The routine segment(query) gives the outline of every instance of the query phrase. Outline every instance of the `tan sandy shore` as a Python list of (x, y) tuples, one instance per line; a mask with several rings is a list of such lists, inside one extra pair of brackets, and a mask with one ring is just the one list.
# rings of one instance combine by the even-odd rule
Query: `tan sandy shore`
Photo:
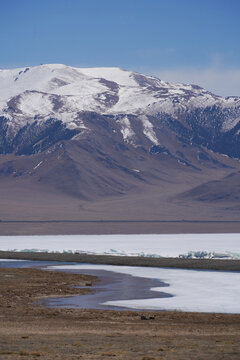
[[(71, 287), (77, 285), (88, 285), (97, 279), (84, 275), (53, 272), (26, 268), (28, 269), (0, 269), (0, 359), (33, 359), (40, 358), (48, 360), (59, 359), (113, 359), (136, 360), (180, 359), (239, 360), (240, 348), (240, 315), (208, 314), (173, 312), (148, 312), (112, 311), (69, 309), (47, 309), (35, 304), (37, 299), (47, 296), (64, 296), (86, 292), (92, 289), (88, 286), (82, 290)], [(140, 318), (144, 314), (146, 321)]]
[(0, 219), (0, 235), (50, 235), (93, 234), (157, 234), (212, 233), (240, 233), (240, 221), (238, 220), (230, 221), (217, 220), (208, 221), (204, 220), (200, 221), (189, 220), (189, 221), (164, 220), (160, 221), (154, 220), (127, 221), (121, 220), (117, 221), (113, 220), (91, 221), (65, 220), (53, 220), (47, 221), (31, 220), (27, 221), (19, 220), (4, 220)]

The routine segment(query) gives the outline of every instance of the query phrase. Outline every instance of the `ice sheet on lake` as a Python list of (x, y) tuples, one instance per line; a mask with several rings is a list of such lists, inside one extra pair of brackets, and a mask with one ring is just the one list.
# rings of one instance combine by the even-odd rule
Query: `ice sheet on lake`
[(29, 260), (15, 259), (1, 259), (0, 257), (0, 262), (20, 262), (18, 261), (23, 262), (24, 260), (24, 262)]
[(177, 310), (191, 312), (205, 312), (228, 313), (240, 313), (240, 272), (234, 272), (194, 270), (155, 268), (117, 266), (103, 265), (88, 265), (83, 264), (79, 265), (58, 266), (54, 268), (79, 270), (83, 269), (106, 270), (141, 277), (158, 279), (170, 285), (166, 287), (153, 288), (152, 291), (158, 291), (167, 293), (173, 295), (173, 297), (134, 300), (129, 300), (109, 301), (104, 304), (108, 305), (140, 309), (163, 310)]
[(83, 253), (96, 254), (104, 254), (128, 256), (172, 257), (205, 258), (219, 258), (240, 259), (240, 234), (174, 234), (162, 235), (150, 234), (144, 235), (56, 235), (26, 236), (0, 236), (0, 250), (30, 251), (51, 252)]

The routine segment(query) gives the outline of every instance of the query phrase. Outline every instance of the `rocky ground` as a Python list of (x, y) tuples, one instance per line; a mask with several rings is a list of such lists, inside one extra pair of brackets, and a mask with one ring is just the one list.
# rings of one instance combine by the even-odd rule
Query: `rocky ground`
[[(37, 269), (0, 269), (0, 359), (31, 359), (40, 358), (48, 360), (57, 359), (122, 359), (126, 360), (189, 359), (215, 359), (238, 360), (240, 352), (240, 315), (208, 314), (173, 312), (151, 312), (109, 311), (74, 309), (49, 309), (39, 306), (36, 302), (40, 298), (48, 296), (64, 296), (92, 291), (90, 285), (98, 279), (89, 276), (65, 273), (49, 272)], [(85, 285), (85, 288), (77, 289), (71, 286)]]

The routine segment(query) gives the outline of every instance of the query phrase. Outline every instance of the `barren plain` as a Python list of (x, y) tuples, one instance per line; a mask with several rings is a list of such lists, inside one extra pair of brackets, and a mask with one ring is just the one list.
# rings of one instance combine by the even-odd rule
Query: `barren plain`
[[(40, 358), (48, 360), (59, 359), (96, 359), (155, 360), (164, 359), (168, 360), (203, 359), (216, 360), (225, 359), (238, 360), (240, 351), (240, 315), (170, 312), (107, 311), (76, 309), (53, 309), (41, 307), (36, 303), (39, 298), (51, 296), (64, 296), (91, 291), (90, 284), (98, 279), (82, 275), (59, 273), (27, 268), (29, 269), (0, 269), (0, 306), (1, 310), (0, 333), (0, 358), (5, 360), (16, 359), (33, 359)], [(77, 289), (72, 286), (87, 285), (84, 289)]]

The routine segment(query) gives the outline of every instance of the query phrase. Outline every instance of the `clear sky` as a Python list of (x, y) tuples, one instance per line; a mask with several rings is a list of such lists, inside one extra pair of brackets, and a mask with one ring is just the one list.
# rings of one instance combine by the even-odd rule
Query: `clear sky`
[(240, 0), (0, 0), (1, 19), (0, 24), (0, 67), (7, 68), (36, 65), (43, 63), (62, 63), (74, 66), (116, 66), (158, 76), (163, 79), (174, 82), (187, 82), (196, 83), (221, 95), (240, 95)]

